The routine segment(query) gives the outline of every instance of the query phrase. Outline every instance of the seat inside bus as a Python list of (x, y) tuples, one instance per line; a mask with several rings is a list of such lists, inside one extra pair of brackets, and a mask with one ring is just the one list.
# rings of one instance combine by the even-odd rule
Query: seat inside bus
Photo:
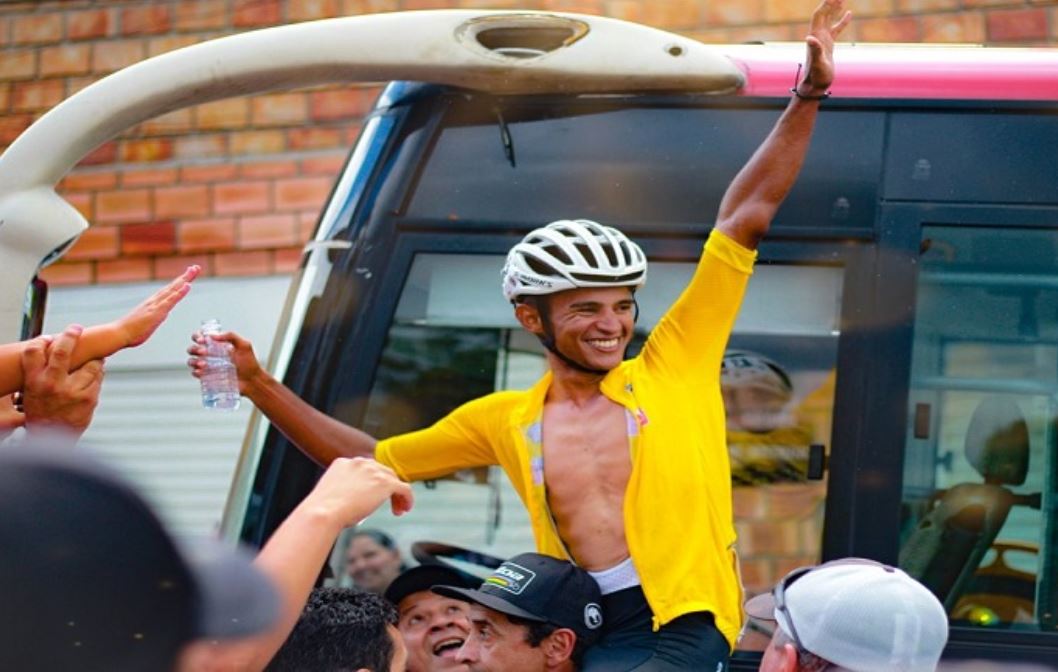
[(983, 479), (983, 483), (962, 483), (934, 494), (932, 504), (900, 550), (899, 565), (933, 591), (950, 612), (967, 586), (1004, 524), (1013, 505), (1029, 505), (1033, 498), (1015, 494), (1009, 487), (1025, 483), (1029, 465), (1029, 432), (1027, 423), (1017, 404), (1003, 397), (991, 396), (980, 401), (973, 413), (966, 433), (964, 451), (966, 459)]

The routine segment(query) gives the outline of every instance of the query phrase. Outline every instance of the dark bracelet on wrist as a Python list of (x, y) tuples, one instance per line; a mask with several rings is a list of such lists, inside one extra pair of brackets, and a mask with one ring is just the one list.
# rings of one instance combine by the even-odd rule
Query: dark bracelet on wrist
[(797, 87), (792, 87), (790, 90), (796, 97), (802, 100), (811, 101), (820, 101), (829, 98), (831, 94), (829, 91), (827, 91), (817, 96), (806, 95), (802, 94), (798, 91)]

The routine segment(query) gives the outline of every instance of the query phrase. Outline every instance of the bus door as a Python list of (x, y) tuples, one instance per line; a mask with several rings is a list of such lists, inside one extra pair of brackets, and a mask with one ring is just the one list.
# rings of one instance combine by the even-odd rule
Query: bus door
[(891, 207), (885, 219), (919, 250), (907, 282), (914, 282), (908, 387), (899, 522), (899, 565), (924, 583), (944, 602), (953, 626), (952, 640), (993, 641), (985, 631), (1002, 631), (995, 641), (1052, 645), (1058, 636), (1058, 555), (1058, 478), (1058, 217), (1058, 211), (1042, 208), (1011, 208), (909, 205)]

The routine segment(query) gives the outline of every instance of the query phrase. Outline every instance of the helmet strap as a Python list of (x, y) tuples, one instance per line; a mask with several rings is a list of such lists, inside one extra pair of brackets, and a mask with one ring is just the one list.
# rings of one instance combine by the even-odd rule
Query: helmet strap
[(590, 368), (572, 359), (560, 351), (554, 338), (554, 334), (550, 322), (550, 315), (545, 301), (540, 301), (535, 304), (542, 321), (543, 334), (537, 334), (537, 337), (545, 348), (568, 366), (580, 372), (592, 375), (604, 376), (610, 372), (607, 370)]

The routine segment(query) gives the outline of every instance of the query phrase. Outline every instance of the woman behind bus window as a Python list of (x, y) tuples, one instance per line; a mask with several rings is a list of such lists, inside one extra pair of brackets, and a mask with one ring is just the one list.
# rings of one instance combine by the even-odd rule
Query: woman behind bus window
[(371, 529), (365, 529), (354, 532), (350, 539), (346, 556), (346, 572), (356, 586), (365, 590), (378, 593), (384, 592), (389, 585), (405, 568), (400, 551), (393, 539), (382, 531)]

